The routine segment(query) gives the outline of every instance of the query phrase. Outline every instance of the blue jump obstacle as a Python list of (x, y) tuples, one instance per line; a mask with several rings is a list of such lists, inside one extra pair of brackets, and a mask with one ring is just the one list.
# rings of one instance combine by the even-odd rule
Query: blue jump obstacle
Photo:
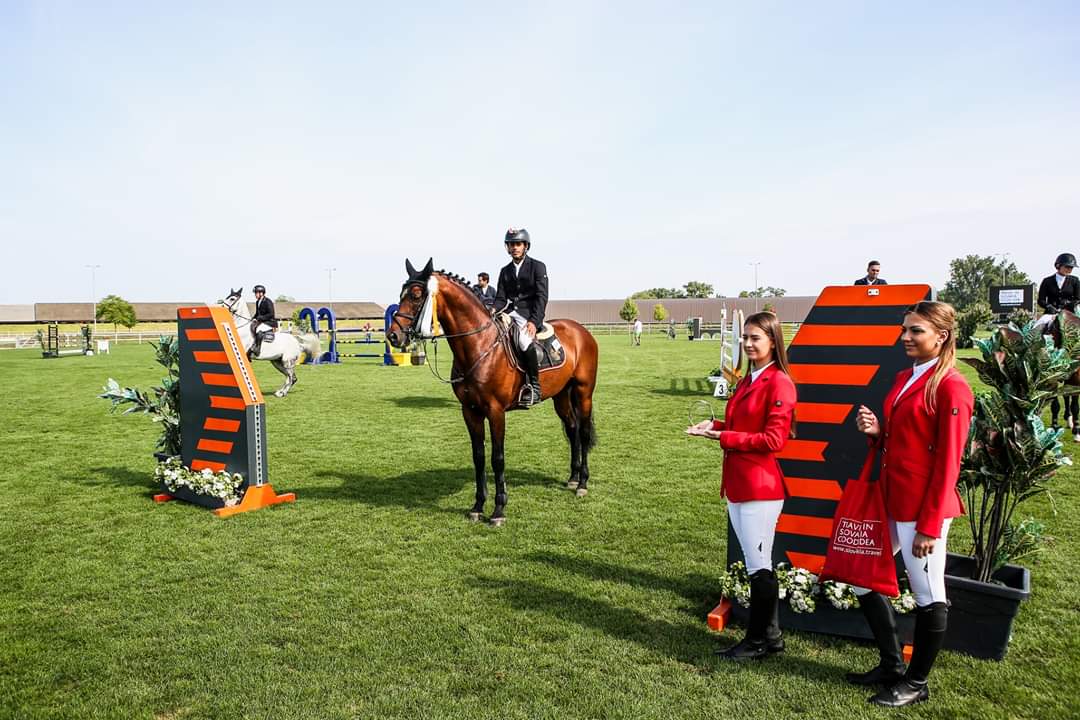
[[(370, 330), (348, 328), (338, 329), (333, 311), (327, 307), (321, 307), (317, 313), (310, 307), (303, 308), (298, 315), (301, 320), (308, 318), (313, 332), (321, 337), (320, 320), (325, 321), (327, 326), (326, 332), (330, 338), (328, 349), (317, 358), (306, 358), (304, 362), (309, 364), (340, 363), (342, 358), (381, 358), (384, 365), (394, 365), (389, 344), (384, 339), (393, 315), (398, 307), (395, 303), (386, 309), (381, 340), (372, 336), (376, 333)], [(338, 344), (383, 345), (383, 353), (341, 353), (338, 349)]]

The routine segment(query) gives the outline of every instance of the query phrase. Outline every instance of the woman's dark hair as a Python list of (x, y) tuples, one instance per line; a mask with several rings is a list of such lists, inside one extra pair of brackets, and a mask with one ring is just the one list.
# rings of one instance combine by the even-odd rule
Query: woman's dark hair
[[(744, 334), (747, 326), (752, 325), (761, 329), (772, 342), (773, 346), (773, 362), (779, 370), (790, 377), (789, 365), (784, 340), (782, 324), (775, 313), (768, 311), (763, 311), (751, 315), (744, 320)], [(789, 435), (791, 439), (796, 438), (796, 418), (793, 410), (791, 429)], [(745, 376), (749, 376), (752, 371), (749, 356), (746, 360)]]

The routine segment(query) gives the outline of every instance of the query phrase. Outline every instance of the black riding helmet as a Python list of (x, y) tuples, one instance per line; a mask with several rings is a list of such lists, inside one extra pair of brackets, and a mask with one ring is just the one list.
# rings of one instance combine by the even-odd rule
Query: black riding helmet
[(255, 285), (253, 289), (253, 292), (257, 293), (258, 292), (266, 293), (266, 287), (260, 284), (259, 285)]
[(519, 229), (511, 228), (507, 230), (505, 237), (504, 244), (509, 244), (513, 242), (524, 242), (527, 251), (531, 248), (531, 243), (528, 231), (523, 228)]
[(1073, 268), (1077, 265), (1076, 259), (1074, 255), (1070, 253), (1063, 253), (1058, 256), (1055, 262), (1055, 268), (1062, 266)]

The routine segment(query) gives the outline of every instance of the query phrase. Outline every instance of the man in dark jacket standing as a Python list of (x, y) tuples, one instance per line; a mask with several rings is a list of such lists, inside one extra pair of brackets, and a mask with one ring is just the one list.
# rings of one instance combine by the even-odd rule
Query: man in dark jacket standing
[(489, 284), (489, 275), (485, 272), (478, 273), (478, 284), (473, 288), (475, 293), (489, 309), (493, 304), (496, 297), (496, 289)]
[(495, 305), (495, 309), (507, 312), (518, 326), (518, 342), (527, 376), (527, 389), (523, 389), (519, 407), (527, 408), (541, 402), (541, 390), (539, 381), (538, 358), (533, 343), (537, 331), (543, 325), (548, 297), (548, 276), (545, 264), (527, 255), (531, 245), (529, 234), (525, 229), (510, 228), (506, 233), (504, 243), (512, 261), (500, 270)]
[[(266, 287), (260, 284), (254, 286), (253, 290), (256, 298), (255, 309), (250, 327), (254, 342), (249, 352), (249, 358), (257, 357), (261, 348), (261, 343), (266, 332), (277, 328), (278, 324), (275, 315), (274, 303), (266, 295)], [(269, 327), (261, 331), (257, 330), (261, 324)]]
[(853, 284), (857, 286), (884, 285), (888, 284), (884, 279), (880, 277), (880, 264), (877, 260), (873, 260), (868, 263), (866, 276), (858, 279)]

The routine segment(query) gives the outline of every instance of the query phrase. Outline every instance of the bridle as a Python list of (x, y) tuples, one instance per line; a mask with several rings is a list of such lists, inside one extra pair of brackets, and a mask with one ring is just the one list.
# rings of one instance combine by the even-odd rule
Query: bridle
[[(408, 327), (402, 328), (406, 345), (419, 341), (431, 340), (433, 349), (432, 360), (428, 365), (434, 377), (445, 384), (455, 384), (465, 381), (482, 361), (490, 355), (498, 345), (502, 335), (492, 316), (480, 326), (459, 333), (433, 333), (427, 336), (419, 325), (419, 318), (424, 317), (433, 299), (425, 281), (411, 280), (403, 285), (398, 308), (392, 315), (395, 320), (399, 318), (410, 321)], [(495, 326), (497, 330), (494, 342), (474, 361), (470, 367), (459, 376), (445, 379), (438, 370), (438, 339), (449, 339), (465, 337), (482, 333), (491, 326)], [(419, 309), (416, 315), (400, 311), (400, 301), (412, 295), (411, 291), (413, 287), (420, 288)], [(431, 311), (434, 318), (434, 308)]]
[(230, 295), (229, 297), (235, 298), (232, 302), (228, 302), (229, 298), (228, 297), (224, 300), (220, 301), (222, 305), (228, 309), (234, 317), (247, 321), (249, 321), (253, 318), (243, 316), (238, 310), (237, 307), (241, 298), (240, 296), (234, 296)]

